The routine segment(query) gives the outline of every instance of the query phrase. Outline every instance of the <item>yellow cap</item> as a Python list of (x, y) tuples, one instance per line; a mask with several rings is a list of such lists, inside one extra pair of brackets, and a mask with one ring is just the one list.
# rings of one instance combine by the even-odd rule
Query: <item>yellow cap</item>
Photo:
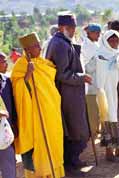
[(26, 35), (19, 38), (19, 41), (21, 45), (23, 48), (27, 48), (33, 46), (35, 44), (40, 42), (40, 40), (36, 32), (32, 32), (31, 34)]

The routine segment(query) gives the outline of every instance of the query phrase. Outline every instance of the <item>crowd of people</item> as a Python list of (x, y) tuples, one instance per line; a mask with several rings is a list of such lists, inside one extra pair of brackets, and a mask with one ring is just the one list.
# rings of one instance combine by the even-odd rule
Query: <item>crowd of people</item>
[[(80, 168), (87, 166), (87, 162), (81, 161), (80, 156), (86, 147), (91, 135), (96, 138), (97, 134), (101, 132), (101, 146), (105, 146), (105, 157), (108, 161), (117, 162), (119, 158), (119, 125), (118, 121), (119, 75), (119, 21), (115, 20), (108, 23), (103, 30), (99, 24), (91, 23), (86, 26), (80, 38), (80, 44), (73, 44), (77, 23), (76, 18), (74, 14), (67, 12), (58, 15), (58, 24), (54, 26), (50, 29), (51, 35), (42, 47), (38, 36), (35, 32), (19, 37), (20, 44), (23, 49), (23, 54), (18, 54), (14, 49), (10, 56), (13, 60), (14, 66), (11, 72), (10, 78), (6, 76), (7, 64), (6, 55), (0, 51), (0, 95), (6, 107), (6, 111), (0, 110), (0, 120), (3, 116), (8, 119), (15, 136), (14, 143), (7, 148), (0, 151), (0, 169), (3, 178), (16, 178), (16, 165), (15, 154), (21, 155), (24, 168), (25, 178), (60, 178), (69, 175), (82, 178), (84, 175)], [(108, 106), (108, 113), (101, 123), (101, 130), (99, 129), (100, 121), (100, 114), (96, 99), (97, 92), (101, 89), (104, 90)]]

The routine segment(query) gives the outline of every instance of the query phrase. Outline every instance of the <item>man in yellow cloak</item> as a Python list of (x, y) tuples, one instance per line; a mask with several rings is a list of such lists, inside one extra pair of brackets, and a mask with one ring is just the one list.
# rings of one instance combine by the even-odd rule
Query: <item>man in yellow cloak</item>
[[(24, 55), (20, 58), (18, 60), (14, 66), (11, 77), (12, 84), (18, 118), (18, 124), (19, 134), (15, 141), (15, 145), (16, 153), (22, 155), (22, 158), (25, 169), (25, 178), (57, 178), (64, 177), (63, 160), (63, 132), (61, 114), (61, 103), (60, 96), (55, 86), (55, 77), (56, 71), (55, 67), (51, 62), (47, 60), (43, 60), (40, 56), (40, 52), (41, 50), (37, 34), (33, 32), (30, 34), (19, 38), (20, 43), (25, 51)], [(40, 114), (39, 111), (39, 106), (40, 108)], [(41, 127), (43, 123), (43, 128)], [(42, 131), (44, 127), (44, 132)], [(45, 131), (45, 136), (43, 135)]]

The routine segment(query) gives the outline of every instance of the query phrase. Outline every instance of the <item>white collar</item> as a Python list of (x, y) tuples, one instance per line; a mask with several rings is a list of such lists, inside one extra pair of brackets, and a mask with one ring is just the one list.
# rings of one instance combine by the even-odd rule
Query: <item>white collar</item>
[(1, 76), (3, 81), (7, 80), (6, 79), (6, 78), (5, 74), (1, 73), (0, 74)]
[(2, 92), (5, 87), (6, 83), (6, 79), (7, 79), (5, 75), (2, 73), (0, 73), (2, 79), (1, 83), (1, 87), (0, 92), (1, 94)]

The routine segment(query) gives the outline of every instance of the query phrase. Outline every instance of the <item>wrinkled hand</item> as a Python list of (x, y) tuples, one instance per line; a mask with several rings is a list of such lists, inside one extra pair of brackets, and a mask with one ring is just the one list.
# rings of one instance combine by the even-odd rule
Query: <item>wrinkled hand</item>
[(9, 113), (5, 110), (1, 111), (0, 112), (0, 118), (5, 117), (5, 118), (9, 118)]
[(29, 62), (27, 66), (27, 71), (24, 79), (26, 80), (24, 81), (28, 81), (32, 74), (34, 70), (34, 66), (33, 62)]
[(90, 75), (86, 74), (84, 76), (84, 82), (90, 84), (91, 86), (92, 82), (92, 77)]

